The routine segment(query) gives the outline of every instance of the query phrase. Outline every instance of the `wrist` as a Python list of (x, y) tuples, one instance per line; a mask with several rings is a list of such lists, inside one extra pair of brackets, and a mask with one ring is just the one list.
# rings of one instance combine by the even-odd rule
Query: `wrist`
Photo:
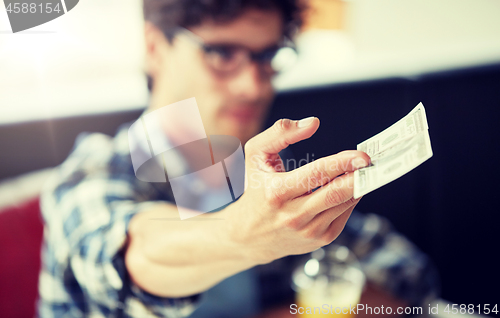
[[(253, 266), (266, 264), (275, 260), (271, 254), (265, 251), (269, 251), (268, 244), (262, 244), (262, 241), (258, 239), (258, 232), (251, 230), (251, 221), (248, 217), (244, 220), (239, 219), (243, 213), (248, 213), (248, 211), (241, 212), (241, 200), (220, 211), (222, 219), (221, 225), (225, 228), (218, 232), (221, 234), (221, 239), (228, 247), (232, 252), (235, 257), (244, 262)], [(249, 233), (254, 233), (255, 235), (249, 235)]]

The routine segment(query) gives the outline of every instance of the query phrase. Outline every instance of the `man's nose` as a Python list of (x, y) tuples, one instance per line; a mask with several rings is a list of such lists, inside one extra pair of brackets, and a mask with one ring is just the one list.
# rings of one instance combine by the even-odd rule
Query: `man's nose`
[(244, 100), (253, 101), (259, 98), (264, 92), (265, 86), (270, 84), (270, 79), (263, 76), (262, 72), (258, 63), (252, 61), (242, 67), (239, 73), (238, 73), (230, 80), (229, 87), (231, 94), (236, 97)]

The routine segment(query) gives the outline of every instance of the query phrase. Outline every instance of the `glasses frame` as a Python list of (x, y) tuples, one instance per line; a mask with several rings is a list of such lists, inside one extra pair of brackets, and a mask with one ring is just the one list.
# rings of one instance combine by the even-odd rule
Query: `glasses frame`
[[(226, 47), (231, 47), (241, 49), (243, 49), (245, 53), (245, 58), (233, 68), (226, 70), (217, 69), (213, 64), (208, 61), (207, 64), (216, 71), (225, 74), (234, 74), (241, 70), (246, 65), (254, 61), (258, 65), (260, 70), (266, 75), (273, 76), (280, 72), (282, 70), (272, 68), (272, 61), (281, 49), (293, 49), (297, 55), (297, 50), (294, 42), (284, 35), (281, 43), (277, 43), (275, 47), (265, 49), (259, 52), (253, 52), (249, 49), (241, 46), (228, 44), (207, 44), (202, 38), (186, 28), (182, 27), (177, 27), (175, 31), (174, 35), (183, 35), (202, 50), (207, 61), (207, 57), (211, 52), (216, 52), (217, 48)], [(271, 54), (271, 57), (265, 56)]]

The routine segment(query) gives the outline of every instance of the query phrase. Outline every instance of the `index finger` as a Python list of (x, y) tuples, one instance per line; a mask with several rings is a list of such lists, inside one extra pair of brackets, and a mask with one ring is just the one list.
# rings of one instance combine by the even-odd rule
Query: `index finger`
[(358, 169), (369, 165), (370, 161), (370, 157), (365, 153), (361, 151), (350, 150), (341, 152), (335, 155), (321, 158), (292, 171), (278, 175), (284, 179), (283, 182), (287, 189), (284, 199), (287, 200), (295, 198), (309, 192), (314, 189), (330, 182), (337, 177), (347, 172), (351, 172)]

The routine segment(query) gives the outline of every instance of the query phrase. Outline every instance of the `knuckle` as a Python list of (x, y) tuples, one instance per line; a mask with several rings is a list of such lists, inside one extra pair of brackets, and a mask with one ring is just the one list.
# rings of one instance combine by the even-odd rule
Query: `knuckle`
[(302, 215), (307, 218), (313, 218), (318, 215), (317, 208), (314, 203), (310, 203), (306, 202), (300, 209)]
[(291, 127), (291, 120), (289, 119), (283, 118), (285, 119), (279, 119), (278, 122), (277, 120), (273, 126), (275, 130), (279, 133), (281, 133), (287, 130)]
[(290, 137), (285, 134), (288, 130), (292, 128), (292, 124), (293, 122), (289, 119), (281, 119), (277, 121), (276, 121), (272, 128), (277, 136), (280, 136), (274, 140), (271, 141), (275, 143), (276, 143), (279, 148), (283, 149), (287, 148), (290, 144), (289, 138)]
[(318, 165), (313, 165), (311, 168), (309, 175), (308, 182), (310, 190), (311, 189), (315, 188), (321, 185), (321, 182), (324, 177), (324, 176), (323, 172), (319, 169)]
[(292, 230), (296, 231), (300, 229), (301, 227), (301, 222), (299, 218), (292, 216), (287, 214), (283, 222), (285, 227)]
[(266, 199), (269, 204), (272, 208), (281, 208), (285, 201), (285, 195), (286, 191), (285, 191), (284, 187), (277, 187), (279, 188), (274, 188), (267, 191)]
[(339, 204), (344, 202), (344, 194), (341, 188), (339, 188), (329, 187), (326, 193), (325, 198), (325, 204), (328, 206), (334, 206), (339, 205)]
[(350, 206), (357, 204), (357, 203), (359, 200), (354, 198), (352, 195), (346, 202), (347, 205)]
[(317, 240), (318, 238), (317, 230), (313, 227), (305, 227), (307, 228), (303, 229), (302, 234), (301, 232), (303, 238), (310, 240)]

